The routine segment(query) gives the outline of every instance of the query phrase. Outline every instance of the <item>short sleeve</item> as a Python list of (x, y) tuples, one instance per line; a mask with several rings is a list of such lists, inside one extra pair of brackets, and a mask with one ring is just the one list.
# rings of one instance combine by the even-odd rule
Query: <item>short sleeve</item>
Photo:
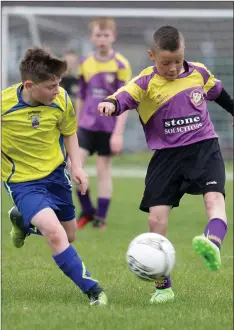
[(69, 136), (75, 133), (77, 129), (77, 123), (76, 119), (75, 112), (72, 102), (66, 91), (65, 90), (66, 107), (64, 113), (63, 112), (63, 117), (58, 126), (59, 130), (60, 130), (62, 135), (67, 136)]

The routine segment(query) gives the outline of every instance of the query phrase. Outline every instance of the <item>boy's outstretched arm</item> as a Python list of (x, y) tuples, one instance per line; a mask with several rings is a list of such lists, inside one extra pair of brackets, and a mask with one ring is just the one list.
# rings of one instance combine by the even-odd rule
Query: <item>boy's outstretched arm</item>
[(140, 85), (143, 77), (139, 75), (128, 83), (128, 84), (117, 90), (117, 92), (112, 95), (108, 96), (105, 100), (98, 105), (98, 110), (100, 114), (105, 116), (109, 116), (113, 115), (118, 116), (127, 110), (136, 109), (140, 103), (146, 92), (146, 88)]

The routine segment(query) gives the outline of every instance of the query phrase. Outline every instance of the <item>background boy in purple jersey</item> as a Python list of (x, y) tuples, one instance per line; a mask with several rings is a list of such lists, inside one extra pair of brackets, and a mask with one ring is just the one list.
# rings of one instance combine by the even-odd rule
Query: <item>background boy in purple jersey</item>
[[(165, 236), (167, 232), (168, 218), (172, 207), (178, 207), (180, 200), (185, 193), (203, 195), (208, 223), (204, 230), (204, 234), (194, 237), (192, 244), (194, 249), (204, 258), (208, 270), (217, 270), (221, 267), (220, 249), (227, 230), (227, 219), (225, 209), (224, 191), (225, 181), (225, 168), (218, 141), (218, 137), (211, 122), (207, 106), (207, 100), (214, 101), (233, 115), (233, 101), (223, 87), (221, 81), (217, 80), (203, 64), (184, 61), (184, 39), (182, 35), (176, 28), (169, 26), (163, 26), (154, 33), (152, 47), (148, 52), (151, 59), (155, 65), (144, 70), (135, 78), (125, 86), (99, 104), (98, 109), (101, 115), (119, 115), (128, 109), (133, 109), (137, 108), (149, 148), (156, 150), (149, 164), (145, 181), (145, 190), (140, 206), (141, 211), (149, 212), (149, 230)], [(174, 294), (171, 288), (170, 275), (156, 282), (156, 291), (151, 299), (150, 303), (159, 303), (174, 300)]]
[(111, 169), (112, 155), (120, 153), (123, 145), (123, 134), (127, 113), (117, 119), (114, 117), (100, 117), (97, 111), (97, 105), (109, 95), (113, 93), (119, 88), (126, 84), (131, 79), (131, 69), (127, 60), (119, 53), (114, 51), (112, 45), (115, 40), (116, 30), (115, 20), (104, 18), (91, 21), (89, 28), (90, 39), (95, 48), (94, 52), (89, 56), (82, 60), (79, 67), (79, 89), (76, 109), (79, 126), (78, 133), (83, 167), (88, 156), (97, 153), (97, 175), (98, 193), (97, 208), (95, 209), (91, 201), (89, 190), (86, 195), (82, 195), (77, 187), (77, 195), (81, 206), (82, 212), (77, 224), (77, 228), (83, 228), (89, 220), (93, 220), (93, 226), (101, 229), (105, 228), (107, 214), (112, 194), (112, 184)]

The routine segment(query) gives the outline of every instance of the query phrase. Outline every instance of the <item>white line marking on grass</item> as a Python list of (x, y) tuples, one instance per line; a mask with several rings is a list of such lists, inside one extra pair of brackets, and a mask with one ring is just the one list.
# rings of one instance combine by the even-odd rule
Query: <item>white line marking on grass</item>
[(221, 258), (228, 259), (233, 259), (233, 256), (229, 255), (230, 256), (221, 256)]
[[(126, 178), (145, 178), (146, 173), (146, 169), (139, 168), (135, 167), (131, 168), (132, 167), (123, 167), (119, 166), (121, 167), (113, 167), (112, 170), (112, 175), (113, 177)], [(84, 167), (87, 172), (89, 176), (96, 176), (96, 168), (91, 166)], [(226, 175), (228, 181), (233, 181), (233, 173), (229, 172), (227, 172)]]

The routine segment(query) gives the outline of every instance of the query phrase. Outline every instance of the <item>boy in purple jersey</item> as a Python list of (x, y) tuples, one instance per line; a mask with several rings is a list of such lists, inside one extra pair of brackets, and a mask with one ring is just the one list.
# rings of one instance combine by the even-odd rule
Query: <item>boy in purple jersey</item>
[(77, 222), (77, 228), (83, 228), (91, 219), (94, 228), (104, 229), (106, 224), (106, 219), (112, 195), (112, 185), (111, 168), (112, 156), (121, 152), (123, 144), (123, 134), (127, 112), (122, 116), (117, 119), (116, 117), (101, 118), (97, 112), (97, 105), (109, 95), (113, 93), (128, 82), (131, 77), (131, 69), (127, 60), (119, 53), (114, 51), (112, 44), (115, 41), (116, 27), (114, 19), (101, 18), (90, 22), (89, 29), (90, 39), (95, 48), (94, 52), (89, 56), (82, 60), (79, 67), (79, 88), (77, 104), (76, 108), (79, 125), (78, 133), (82, 165), (84, 166), (88, 156), (97, 153), (97, 178), (98, 192), (97, 209), (92, 204), (89, 191), (83, 196), (77, 187), (77, 196), (81, 206), (82, 212)]
[[(145, 189), (143, 198), (140, 205), (141, 210), (149, 213), (148, 223), (150, 232), (158, 233), (165, 236), (167, 232), (168, 220), (172, 207), (178, 207), (182, 196), (186, 193), (203, 195), (208, 223), (204, 230), (204, 234), (194, 237), (192, 245), (196, 252), (204, 258), (205, 264), (209, 270), (218, 270), (221, 265), (220, 251), (221, 245), (227, 231), (227, 219), (225, 209), (225, 168), (218, 141), (218, 137), (211, 122), (207, 106), (207, 100), (214, 101), (233, 115), (233, 101), (223, 87), (221, 81), (217, 80), (203, 64), (184, 61), (184, 39), (182, 35), (176, 28), (169, 26), (163, 26), (154, 33), (152, 47), (148, 52), (151, 59), (155, 65), (146, 69), (124, 87), (98, 105), (98, 109), (101, 115), (110, 116), (117, 116), (129, 109), (137, 109), (146, 137), (149, 149), (156, 150), (149, 164), (145, 181)], [(150, 303), (159, 303), (174, 300), (174, 294), (171, 288), (170, 275), (156, 282), (156, 291), (151, 299)]]

